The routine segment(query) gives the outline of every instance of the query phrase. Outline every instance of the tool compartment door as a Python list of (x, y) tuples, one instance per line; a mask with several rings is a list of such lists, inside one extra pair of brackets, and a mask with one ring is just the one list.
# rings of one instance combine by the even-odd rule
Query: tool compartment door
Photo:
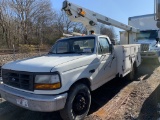
[(133, 44), (129, 45), (121, 45), (115, 46), (115, 50), (117, 59), (117, 74), (120, 74), (118, 75), (123, 77), (125, 76), (129, 73), (131, 72), (133, 63), (136, 62), (136, 65), (139, 66), (141, 62), (140, 49), (140, 45), (136, 44)]
[(131, 47), (122, 47), (124, 48), (123, 57), (123, 75), (128, 74), (131, 70), (132, 65), (131, 60)]

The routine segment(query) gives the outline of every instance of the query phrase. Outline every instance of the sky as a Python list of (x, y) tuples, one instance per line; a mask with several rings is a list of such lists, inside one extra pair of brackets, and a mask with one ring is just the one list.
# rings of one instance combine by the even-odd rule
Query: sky
[[(123, 23), (126, 24), (128, 24), (128, 17), (139, 16), (137, 15), (153, 14), (154, 12), (154, 0), (69, 0), (69, 2), (73, 3), (88, 9), (106, 16), (107, 17), (108, 17)], [(64, 0), (51, 0), (53, 8), (56, 10), (61, 10), (62, 6), (62, 4)], [(115, 29), (117, 35), (118, 33), (119, 35), (119, 29)]]

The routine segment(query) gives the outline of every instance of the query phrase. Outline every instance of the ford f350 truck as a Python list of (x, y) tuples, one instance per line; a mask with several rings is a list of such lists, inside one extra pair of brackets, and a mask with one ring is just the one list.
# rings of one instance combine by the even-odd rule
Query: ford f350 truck
[[(117, 45), (113, 46), (110, 41), (109, 37), (102, 35), (98, 35), (94, 34), (96, 35), (91, 35), (75, 37), (66, 38), (58, 40), (53, 46), (49, 52), (49, 53), (43, 56), (20, 60), (8, 63), (2, 66), (2, 74), (3, 84), (0, 85), (0, 92), (2, 97), (6, 100), (18, 106), (34, 111), (49, 112), (56, 111), (60, 111), (61, 117), (65, 120), (79, 120), (83, 119), (88, 113), (91, 103), (91, 95), (90, 93), (106, 83), (116, 77), (123, 77), (127, 76), (128, 80), (133, 80), (138, 67), (141, 63), (140, 49), (140, 45), (136, 44), (124, 45)], [(84, 12), (83, 9), (84, 8), (76, 9), (80, 7), (69, 2), (64, 0), (63, 8), (69, 15), (78, 15), (73, 17), (78, 20), (82, 18), (86, 24), (89, 17), (93, 18), (97, 15), (91, 11), (86, 10), (86, 8)], [(129, 26), (125, 26), (125, 25), (111, 19), (104, 17), (98, 13), (98, 19), (105, 23), (106, 20), (114, 25), (119, 26), (131, 32), (135, 32), (137, 30)], [(90, 30), (95, 30), (94, 23), (96, 21), (92, 21), (86, 26)], [(83, 14), (83, 16), (79, 16), (79, 14)], [(80, 12), (76, 12), (77, 9)]]
[(20, 60), (6, 64), (2, 66), (2, 76), (4, 84), (0, 85), (0, 92), (2, 97), (8, 101), (19, 106), (30, 110), (37, 111), (49, 112), (54, 111), (61, 110), (62, 118), (66, 119), (69, 115), (69, 119), (76, 118), (74, 117), (83, 118), (88, 113), (91, 102), (91, 96), (90, 92), (98, 88), (107, 82), (111, 80), (117, 76), (122, 77), (128, 75), (129, 79), (133, 79), (137, 68), (141, 62), (140, 49), (140, 45), (121, 45), (113, 47), (108, 37), (100, 35), (91, 35), (93, 36), (76, 37), (58, 40), (52, 48), (48, 54), (43, 56)]

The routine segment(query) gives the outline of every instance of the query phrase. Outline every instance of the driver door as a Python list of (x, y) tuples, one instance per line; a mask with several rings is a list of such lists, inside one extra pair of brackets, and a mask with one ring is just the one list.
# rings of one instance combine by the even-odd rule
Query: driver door
[(98, 57), (100, 64), (98, 68), (99, 70), (99, 74), (98, 72), (99, 79), (98, 84), (102, 84), (101, 85), (110, 80), (114, 77), (115, 77), (116, 73), (116, 61), (115, 56), (112, 55), (115, 55), (111, 53), (109, 49), (110, 47), (108, 46), (110, 46), (107, 38), (103, 37), (101, 37), (99, 38), (98, 49)]

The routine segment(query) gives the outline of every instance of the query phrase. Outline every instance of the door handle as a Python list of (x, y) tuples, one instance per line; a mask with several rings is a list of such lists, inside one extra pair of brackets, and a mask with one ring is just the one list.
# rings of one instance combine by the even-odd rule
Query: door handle
[(91, 70), (90, 69), (89, 73), (94, 73), (95, 71), (95, 69)]

